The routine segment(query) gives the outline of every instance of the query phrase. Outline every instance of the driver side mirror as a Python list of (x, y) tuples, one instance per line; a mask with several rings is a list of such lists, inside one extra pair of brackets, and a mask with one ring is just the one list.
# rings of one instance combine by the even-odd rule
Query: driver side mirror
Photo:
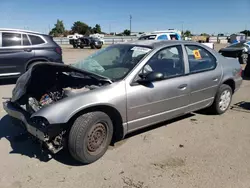
[(150, 82), (162, 80), (164, 77), (164, 75), (162, 73), (158, 72), (150, 72), (148, 73), (140, 73), (139, 75), (140, 79), (136, 82), (141, 83), (150, 83)]

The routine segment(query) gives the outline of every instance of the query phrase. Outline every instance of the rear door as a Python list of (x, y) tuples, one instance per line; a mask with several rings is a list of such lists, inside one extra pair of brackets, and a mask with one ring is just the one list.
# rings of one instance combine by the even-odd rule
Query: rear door
[(184, 45), (185, 49), (186, 49), (189, 69), (190, 91), (191, 89), (190, 100), (190, 110), (194, 111), (198, 109), (203, 108), (212, 103), (214, 99), (216, 93), (222, 76), (222, 68), (218, 63), (216, 57), (206, 49), (198, 45), (191, 44), (193, 45)]
[(7, 76), (17, 76), (24, 72), (25, 70), (25, 66), (27, 61), (32, 58), (34, 54), (31, 48), (29, 39), (28, 39), (26, 34), (24, 34), (17, 32), (1, 32), (0, 35), (1, 35), (0, 52), (0, 77)]

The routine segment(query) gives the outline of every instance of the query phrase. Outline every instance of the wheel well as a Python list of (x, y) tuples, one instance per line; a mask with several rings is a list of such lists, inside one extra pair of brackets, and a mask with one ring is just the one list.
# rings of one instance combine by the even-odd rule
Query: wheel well
[(82, 115), (83, 114), (90, 112), (97, 111), (101, 111), (107, 114), (110, 118), (113, 124), (114, 128), (113, 136), (112, 139), (112, 143), (114, 143), (122, 139), (123, 139), (124, 132), (123, 127), (122, 118), (120, 113), (114, 108), (109, 106), (103, 105), (99, 106), (96, 106), (87, 108), (77, 113), (69, 120), (69, 124), (72, 125), (76, 118)]
[(30, 65), (36, 62), (48, 62), (48, 60), (44, 59), (34, 59), (36, 60), (32, 60), (28, 62), (26, 66), (26, 71)]
[(229, 85), (231, 87), (233, 94), (235, 90), (235, 84), (234, 80), (230, 79), (223, 82), (223, 84)]

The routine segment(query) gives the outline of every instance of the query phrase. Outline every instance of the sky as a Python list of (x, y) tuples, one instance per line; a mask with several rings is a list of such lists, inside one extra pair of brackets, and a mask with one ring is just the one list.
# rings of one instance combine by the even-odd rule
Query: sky
[(103, 32), (121, 32), (126, 29), (129, 29), (130, 25), (129, 15), (132, 15), (131, 26), (132, 33), (141, 31), (148, 32), (158, 30), (170, 29), (189, 30), (194, 34), (207, 33), (211, 34), (240, 32), (245, 29), (250, 29), (250, 0), (172, 0), (105, 0), (18, 0), (0, 0), (0, 28), (13, 28), (26, 29), (46, 33), (53, 28), (57, 19), (63, 20), (66, 29), (70, 29), (75, 21), (82, 21), (92, 27), (96, 24), (100, 24)]

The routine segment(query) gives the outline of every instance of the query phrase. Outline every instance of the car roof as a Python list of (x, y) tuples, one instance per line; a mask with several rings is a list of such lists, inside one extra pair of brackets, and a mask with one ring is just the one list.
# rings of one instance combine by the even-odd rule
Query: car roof
[(3, 31), (19, 32), (23, 32), (31, 34), (45, 35), (47, 35), (39, 32), (27, 30), (20, 29), (6, 28), (0, 28), (0, 32)]
[(201, 44), (194, 41), (190, 41), (176, 40), (135, 40), (137, 41), (133, 41), (125, 42), (125, 44), (139, 45), (143, 46), (147, 46), (153, 48), (159, 48), (170, 45), (183, 44)]

